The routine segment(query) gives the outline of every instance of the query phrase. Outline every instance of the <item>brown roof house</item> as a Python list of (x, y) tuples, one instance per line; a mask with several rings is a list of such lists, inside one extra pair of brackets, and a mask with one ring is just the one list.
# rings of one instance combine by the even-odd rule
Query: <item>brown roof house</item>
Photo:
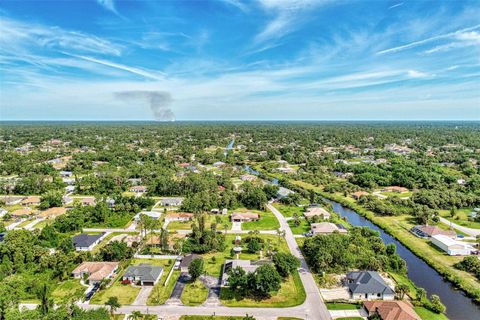
[(27, 197), (21, 201), (21, 204), (24, 206), (35, 205), (39, 205), (41, 201), (41, 200), (40, 196), (29, 196)]
[(194, 214), (192, 213), (179, 212), (177, 213), (171, 213), (167, 214), (165, 218), (165, 222), (179, 221), (184, 222), (191, 221), (193, 218)]
[(55, 218), (66, 213), (66, 208), (60, 207), (54, 207), (43, 211), (37, 216), (41, 218), (48, 219)]
[(410, 231), (415, 235), (421, 238), (431, 238), (432, 236), (439, 235), (443, 235), (449, 237), (455, 240), (457, 236), (455, 231), (453, 230), (444, 230), (439, 228), (435, 226), (422, 225), (418, 225), (413, 227)]
[(329, 219), (331, 216), (331, 215), (328, 211), (323, 208), (319, 207), (310, 207), (304, 212), (304, 216), (307, 218), (311, 218), (315, 216), (322, 216), (324, 220), (325, 219)]
[(100, 282), (104, 279), (112, 278), (118, 268), (119, 262), (84, 262), (72, 271), (72, 275), (76, 278), (81, 278), (87, 275), (89, 284), (95, 284)]
[(386, 187), (382, 189), (382, 192), (389, 192), (404, 193), (409, 191), (409, 189), (404, 187), (396, 186), (389, 186), (391, 187)]
[(345, 234), (348, 232), (343, 225), (339, 224), (336, 224), (328, 222), (323, 222), (319, 223), (312, 223), (311, 226), (311, 233), (314, 235), (318, 235), (318, 234), (322, 235), (331, 234), (335, 232)]
[(85, 197), (80, 200), (81, 205), (84, 206), (95, 206), (96, 204), (96, 199), (93, 197)]
[(243, 222), (256, 221), (260, 219), (260, 215), (258, 213), (246, 212), (233, 212), (231, 216), (231, 221), (234, 222)]
[(357, 200), (361, 198), (360, 197), (369, 195), (369, 193), (364, 191), (358, 191), (356, 192), (351, 195), (353, 199)]
[(16, 218), (20, 218), (29, 216), (33, 213), (31, 209), (29, 208), (22, 208), (24, 209), (19, 209), (12, 212), (11, 215)]
[(420, 316), (415, 312), (412, 306), (409, 302), (405, 301), (365, 301), (363, 304), (366, 311), (369, 317), (376, 314), (383, 320), (421, 320)]

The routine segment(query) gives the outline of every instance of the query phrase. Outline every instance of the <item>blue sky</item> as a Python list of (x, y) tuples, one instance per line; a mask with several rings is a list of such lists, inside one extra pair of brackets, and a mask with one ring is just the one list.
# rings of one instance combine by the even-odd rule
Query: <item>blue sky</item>
[(156, 1), (85, 0), (79, 1), (0, 1), (0, 120), (150, 120), (155, 118), (149, 103), (159, 103), (179, 120), (319, 120), (480, 119), (480, 5), (478, 1), (360, 1), (268, 0)]

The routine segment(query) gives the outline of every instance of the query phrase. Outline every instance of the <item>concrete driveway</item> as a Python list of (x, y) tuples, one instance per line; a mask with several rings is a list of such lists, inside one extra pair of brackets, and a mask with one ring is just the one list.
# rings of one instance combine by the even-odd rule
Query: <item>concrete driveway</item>
[(140, 291), (132, 305), (138, 306), (143, 305), (141, 306), (146, 305), (147, 301), (148, 298), (154, 287), (155, 286), (142, 286)]

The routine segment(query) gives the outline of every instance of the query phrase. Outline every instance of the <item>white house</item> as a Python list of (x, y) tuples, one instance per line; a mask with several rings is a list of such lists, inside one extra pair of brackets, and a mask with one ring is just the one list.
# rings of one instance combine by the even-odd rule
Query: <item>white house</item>
[(134, 216), (134, 220), (138, 222), (139, 220), (140, 222), (140, 216), (142, 215), (146, 215), (154, 219), (158, 220), (162, 214), (162, 212), (152, 211), (142, 211)]
[(454, 240), (451, 238), (444, 235), (435, 235), (431, 237), (431, 242), (438, 247), (444, 251), (448, 254), (453, 256), (456, 255), (469, 255), (476, 250), (469, 244)]

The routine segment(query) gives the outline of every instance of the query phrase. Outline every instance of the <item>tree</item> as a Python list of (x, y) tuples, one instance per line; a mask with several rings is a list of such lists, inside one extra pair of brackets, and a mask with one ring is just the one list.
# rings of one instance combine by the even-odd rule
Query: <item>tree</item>
[(274, 255), (273, 260), (276, 269), (281, 276), (285, 278), (286, 277), (294, 272), (300, 267), (300, 263), (299, 259), (298, 259), (290, 253), (285, 253), (281, 252)]
[(40, 291), (40, 295), (39, 293), (41, 303), (39, 306), (41, 313), (44, 315), (48, 314), (52, 302), (49, 295), (49, 291), (48, 287), (46, 283), (44, 283)]
[(247, 313), (246, 316), (241, 319), (244, 320), (256, 320), (256, 318), (252, 316), (249, 316)]
[(193, 259), (193, 260), (188, 268), (189, 274), (191, 277), (192, 281), (195, 281), (204, 271), (204, 263), (203, 259), (202, 259), (196, 258), (198, 259)]
[(285, 230), (281, 230), (279, 227), (276, 231), (276, 233), (278, 237), (278, 245), (280, 245), (280, 241), (282, 237), (285, 237), (286, 233), (286, 231)]
[(417, 300), (420, 301), (422, 301), (425, 297), (426, 299), (426, 290), (423, 288), (418, 288), (417, 291)]
[(440, 297), (437, 295), (432, 295), (431, 298), (431, 309), (435, 312), (440, 314), (441, 313), (445, 313), (446, 309), (445, 305), (441, 302)]
[(395, 291), (397, 295), (399, 298), (399, 300), (403, 300), (405, 295), (409, 293), (410, 289), (407, 284), (399, 284), (395, 287)]
[(118, 300), (118, 297), (114, 296), (110, 296), (105, 304), (105, 305), (109, 306), (111, 315), (113, 316), (116, 310), (121, 306)]
[(143, 314), (139, 311), (133, 311), (128, 317), (127, 319), (130, 320), (139, 320), (143, 318)]
[(249, 288), (255, 296), (260, 298), (269, 297), (272, 291), (279, 291), (281, 284), (281, 277), (277, 271), (273, 266), (269, 264), (265, 264), (257, 268), (255, 272), (247, 274), (249, 279), (247, 280)]
[(396, 245), (393, 243), (391, 243), (386, 246), (386, 252), (388, 255), (392, 255), (396, 253)]
[(247, 245), (248, 252), (251, 253), (255, 253), (261, 250), (262, 246), (261, 244), (256, 237), (252, 238), (251, 238)]

